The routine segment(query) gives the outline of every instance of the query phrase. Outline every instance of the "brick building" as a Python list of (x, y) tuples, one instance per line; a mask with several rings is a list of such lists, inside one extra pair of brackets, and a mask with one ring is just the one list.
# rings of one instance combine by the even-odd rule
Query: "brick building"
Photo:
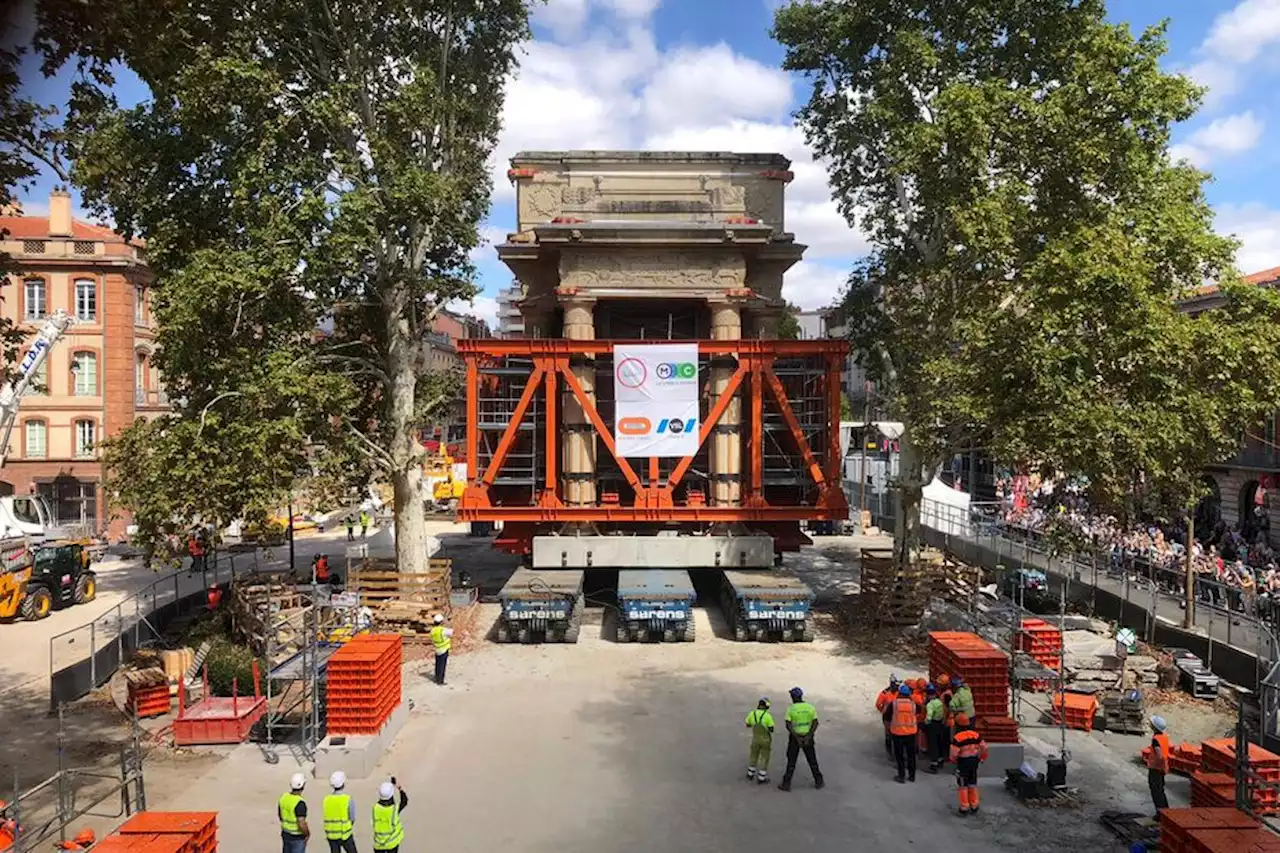
[(58, 188), (51, 194), (48, 217), (23, 216), (17, 209), (0, 216), (0, 251), (8, 254), (18, 269), (0, 282), (0, 312), (33, 337), (49, 315), (61, 307), (76, 321), (54, 348), (22, 401), (10, 442), (10, 456), (0, 476), (0, 490), (10, 493), (41, 493), (49, 498), (60, 523), (86, 524), (109, 532), (113, 539), (121, 537), (129, 519), (111, 518), (103, 496), (99, 442), (120, 432), (138, 418), (161, 413), (168, 403), (151, 360), (156, 344), (147, 291), (150, 278), (141, 241), (129, 241), (107, 228), (73, 219), (70, 194)]
[[(1274, 413), (1268, 420), (1243, 436), (1240, 449), (1235, 456), (1211, 467), (1206, 473), (1204, 483), (1210, 493), (1197, 510), (1197, 527), (1214, 523), (1219, 519), (1229, 526), (1239, 524), (1260, 507), (1271, 522), (1269, 538), (1273, 547), (1280, 543), (1280, 487), (1280, 413)], [(1198, 289), (1194, 295), (1180, 304), (1181, 309), (1193, 315), (1222, 306), (1223, 298), (1215, 285), (1207, 285)], [(1280, 287), (1280, 266), (1245, 276), (1244, 281), (1260, 287)]]

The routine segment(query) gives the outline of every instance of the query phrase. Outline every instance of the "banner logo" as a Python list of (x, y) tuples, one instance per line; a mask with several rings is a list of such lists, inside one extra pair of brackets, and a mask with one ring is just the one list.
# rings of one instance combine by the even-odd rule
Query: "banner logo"
[[(631, 357), (621, 360), (618, 364), (616, 370), (616, 379), (619, 384), (628, 388), (640, 388), (647, 377), (647, 370), (643, 361), (638, 358)], [(667, 365), (659, 365), (658, 372), (661, 378), (661, 369)]]
[(680, 363), (661, 363), (657, 365), (655, 372), (658, 379), (663, 380), (679, 379), (687, 380), (696, 378), (697, 372), (696, 364), (688, 362)]
[(646, 435), (652, 430), (652, 423), (648, 418), (642, 417), (625, 417), (618, 420), (618, 432), (623, 435)]

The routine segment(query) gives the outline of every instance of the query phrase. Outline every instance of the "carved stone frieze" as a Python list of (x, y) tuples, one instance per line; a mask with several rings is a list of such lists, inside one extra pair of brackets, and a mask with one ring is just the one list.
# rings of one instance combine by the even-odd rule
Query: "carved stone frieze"
[(521, 223), (536, 224), (546, 222), (560, 215), (563, 209), (562, 193), (563, 185), (550, 183), (542, 184), (536, 183), (523, 188), (520, 194), (520, 207), (519, 216)]
[(586, 204), (598, 195), (596, 189), (589, 187), (575, 187), (565, 186), (562, 191), (562, 200), (564, 204), (569, 205), (581, 206)]
[(713, 254), (657, 250), (631, 250), (610, 253), (566, 252), (561, 255), (560, 278), (562, 287), (571, 286), (586, 290), (605, 289), (662, 290), (670, 292), (720, 290), (744, 287), (746, 277), (746, 262), (741, 255), (726, 253)]
[(782, 230), (784, 222), (782, 185), (778, 182), (770, 181), (754, 181), (745, 188), (745, 208), (747, 216), (773, 226), (775, 230)]
[(728, 211), (741, 212), (745, 210), (746, 189), (741, 186), (726, 186), (716, 188), (712, 190), (713, 203), (718, 210), (722, 212)]

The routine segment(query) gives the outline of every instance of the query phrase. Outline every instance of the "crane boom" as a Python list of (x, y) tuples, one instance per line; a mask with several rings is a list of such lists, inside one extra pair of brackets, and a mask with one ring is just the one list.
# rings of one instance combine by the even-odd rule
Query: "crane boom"
[(0, 468), (4, 466), (9, 454), (9, 443), (22, 397), (40, 368), (45, 362), (53, 346), (75, 322), (64, 310), (58, 309), (46, 322), (36, 336), (19, 366), (16, 380), (5, 384), (0, 390)]

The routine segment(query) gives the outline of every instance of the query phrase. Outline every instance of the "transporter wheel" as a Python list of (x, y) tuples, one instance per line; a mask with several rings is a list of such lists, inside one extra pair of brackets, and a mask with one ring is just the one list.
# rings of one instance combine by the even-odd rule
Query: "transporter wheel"
[(732, 622), (733, 637), (735, 641), (744, 642), (748, 639), (748, 631), (745, 625), (735, 618)]
[(618, 643), (628, 643), (630, 640), (630, 632), (628, 627), (624, 622), (620, 621), (615, 627), (615, 641)]
[(575, 601), (574, 608), (569, 620), (567, 628), (563, 632), (562, 637), (562, 641), (566, 643), (577, 643), (579, 638), (582, 622), (584, 617), (585, 603), (585, 599), (583, 595), (579, 595)]
[(679, 640), (682, 642), (694, 642), (696, 633), (694, 617), (693, 619), (692, 613), (686, 622), (683, 629), (679, 632)]
[(676, 641), (676, 632), (674, 628), (667, 627), (662, 633), (662, 641), (668, 643)]
[(795, 641), (800, 642), (813, 642), (815, 638), (812, 625), (806, 622), (803, 627), (796, 633)]
[(496, 642), (501, 643), (509, 643), (511, 640), (511, 632), (509, 627), (504, 621), (500, 620), (496, 629)]
[(517, 630), (516, 635), (518, 642), (522, 644), (528, 644), (532, 642), (533, 637), (532, 633), (528, 627), (522, 627)]
[(762, 633), (760, 627), (757, 625), (751, 625), (747, 630), (747, 636), (750, 641), (755, 642), (760, 642)]

